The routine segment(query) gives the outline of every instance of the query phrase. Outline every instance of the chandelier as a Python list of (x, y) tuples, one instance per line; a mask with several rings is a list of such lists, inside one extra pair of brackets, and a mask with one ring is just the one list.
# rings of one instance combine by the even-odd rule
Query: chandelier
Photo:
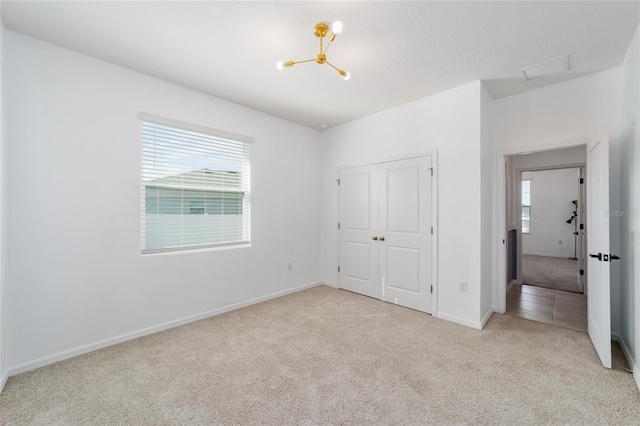
[(315, 61), (319, 64), (326, 64), (333, 68), (342, 76), (344, 80), (350, 80), (350, 74), (344, 70), (335, 66), (326, 60), (326, 53), (331, 44), (342, 30), (342, 22), (336, 21), (332, 26), (332, 32), (329, 37), (329, 42), (323, 50), (323, 40), (327, 35), (329, 31), (328, 25), (324, 23), (319, 23), (314, 26), (314, 35), (320, 39), (320, 44), (319, 53), (314, 58), (298, 61), (278, 61), (276, 65), (278, 70), (284, 70), (285, 67), (292, 67), (296, 64)]

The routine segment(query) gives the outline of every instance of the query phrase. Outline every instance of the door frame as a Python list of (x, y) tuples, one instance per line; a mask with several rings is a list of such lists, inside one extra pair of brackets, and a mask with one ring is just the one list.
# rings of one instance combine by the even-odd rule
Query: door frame
[[(433, 287), (431, 310), (431, 315), (437, 318), (438, 294), (438, 187), (438, 173), (439, 169), (438, 158), (438, 150), (421, 151), (417, 153), (377, 158), (351, 163), (341, 165), (335, 168), (336, 182), (340, 177), (340, 170), (349, 168), (372, 165), (427, 156), (431, 156), (433, 169), (432, 186), (431, 214), (433, 227), (433, 232), (431, 246), (431, 280)], [(339, 185), (335, 185), (336, 190), (335, 194), (336, 206), (334, 223), (336, 224), (335, 243), (337, 248), (335, 260), (336, 282), (337, 287), (340, 288), (340, 277), (337, 273), (337, 267), (340, 263), (340, 232), (337, 228), (340, 216), (340, 190)]]
[[(496, 276), (494, 295), (494, 312), (506, 314), (506, 294), (508, 285), (506, 272), (507, 268), (506, 258), (507, 254), (506, 247), (507, 232), (506, 213), (506, 157), (529, 153), (534, 153), (566, 148), (586, 146), (594, 137), (581, 137), (550, 142), (542, 146), (537, 146), (533, 147), (529, 146), (508, 148), (498, 150), (496, 163), (497, 169), (497, 178), (496, 193), (498, 226), (496, 233), (497, 258), (495, 260)], [(521, 245), (518, 250), (521, 252)]]

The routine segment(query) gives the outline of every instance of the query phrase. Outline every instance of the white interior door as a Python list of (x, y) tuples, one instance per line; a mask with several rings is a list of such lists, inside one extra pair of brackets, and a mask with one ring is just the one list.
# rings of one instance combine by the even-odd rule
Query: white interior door
[(380, 196), (379, 216), (380, 222), (379, 233), (380, 299), (428, 313), (431, 313), (431, 225), (431, 156), (384, 163), (380, 164), (379, 192)]
[(609, 148), (608, 137), (603, 135), (587, 146), (587, 168), (588, 176), (586, 181), (587, 187), (587, 247), (588, 253), (587, 270), (589, 278), (588, 300), (588, 333), (604, 366), (608, 368), (612, 367), (611, 350), (610, 278), (609, 215)]
[(379, 298), (378, 261), (378, 164), (340, 170), (340, 211), (339, 215), (340, 239), (340, 257), (339, 278), (340, 288), (355, 292), (372, 297)]

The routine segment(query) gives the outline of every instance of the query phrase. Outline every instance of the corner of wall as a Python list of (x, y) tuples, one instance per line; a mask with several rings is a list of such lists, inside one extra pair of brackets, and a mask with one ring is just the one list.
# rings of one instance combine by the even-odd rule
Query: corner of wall
[(4, 389), (5, 386), (8, 379), (8, 369), (4, 369), (0, 375), (0, 395)]
[(495, 204), (496, 190), (495, 186), (496, 178), (496, 157), (497, 151), (495, 141), (492, 136), (491, 128), (492, 118), (492, 105), (493, 99), (482, 81), (480, 87), (480, 118), (481, 186), (481, 236), (482, 240), (481, 253), (481, 288), (480, 303), (481, 327), (485, 324), (493, 311), (492, 307), (497, 304), (497, 290), (495, 280), (497, 269), (497, 236), (495, 235), (497, 227), (497, 208)]
[(618, 342), (628, 363), (630, 367), (631, 373), (633, 374), (634, 380), (639, 390), (640, 390), (640, 369), (636, 363), (634, 358), (631, 352), (624, 339), (621, 335), (615, 334), (612, 333), (612, 339)]
[(447, 314), (442, 312), (438, 312), (436, 317), (442, 319), (458, 324), (462, 325), (479, 330), (482, 330), (483, 325), (481, 321), (473, 321), (453, 315)]
[(493, 307), (490, 307), (484, 314), (480, 322), (480, 328), (483, 329), (491, 317), (493, 315), (494, 311)]
[(5, 299), (6, 267), (5, 257), (7, 253), (6, 246), (6, 237), (5, 232), (7, 228), (5, 225), (6, 219), (6, 203), (5, 199), (6, 195), (5, 162), (5, 144), (3, 94), (2, 86), (3, 48), (2, 46), (3, 42), (4, 25), (0, 20), (0, 393), (1, 393), (8, 378), (8, 369), (6, 365), (6, 331), (5, 308), (6, 304)]

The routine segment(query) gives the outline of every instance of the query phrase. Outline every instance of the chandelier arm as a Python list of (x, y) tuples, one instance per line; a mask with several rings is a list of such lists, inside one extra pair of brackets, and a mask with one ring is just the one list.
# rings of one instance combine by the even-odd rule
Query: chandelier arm
[(328, 44), (327, 45), (323, 53), (324, 54), (326, 55), (326, 53), (328, 50), (333, 41), (334, 37), (331, 37)]
[(341, 70), (329, 62), (327, 61), (325, 62), (333, 68), (340, 73)]
[(299, 61), (295, 61), (294, 60), (293, 65), (301, 63), (316, 61), (316, 58), (312, 58), (312, 59), (303, 60)]

